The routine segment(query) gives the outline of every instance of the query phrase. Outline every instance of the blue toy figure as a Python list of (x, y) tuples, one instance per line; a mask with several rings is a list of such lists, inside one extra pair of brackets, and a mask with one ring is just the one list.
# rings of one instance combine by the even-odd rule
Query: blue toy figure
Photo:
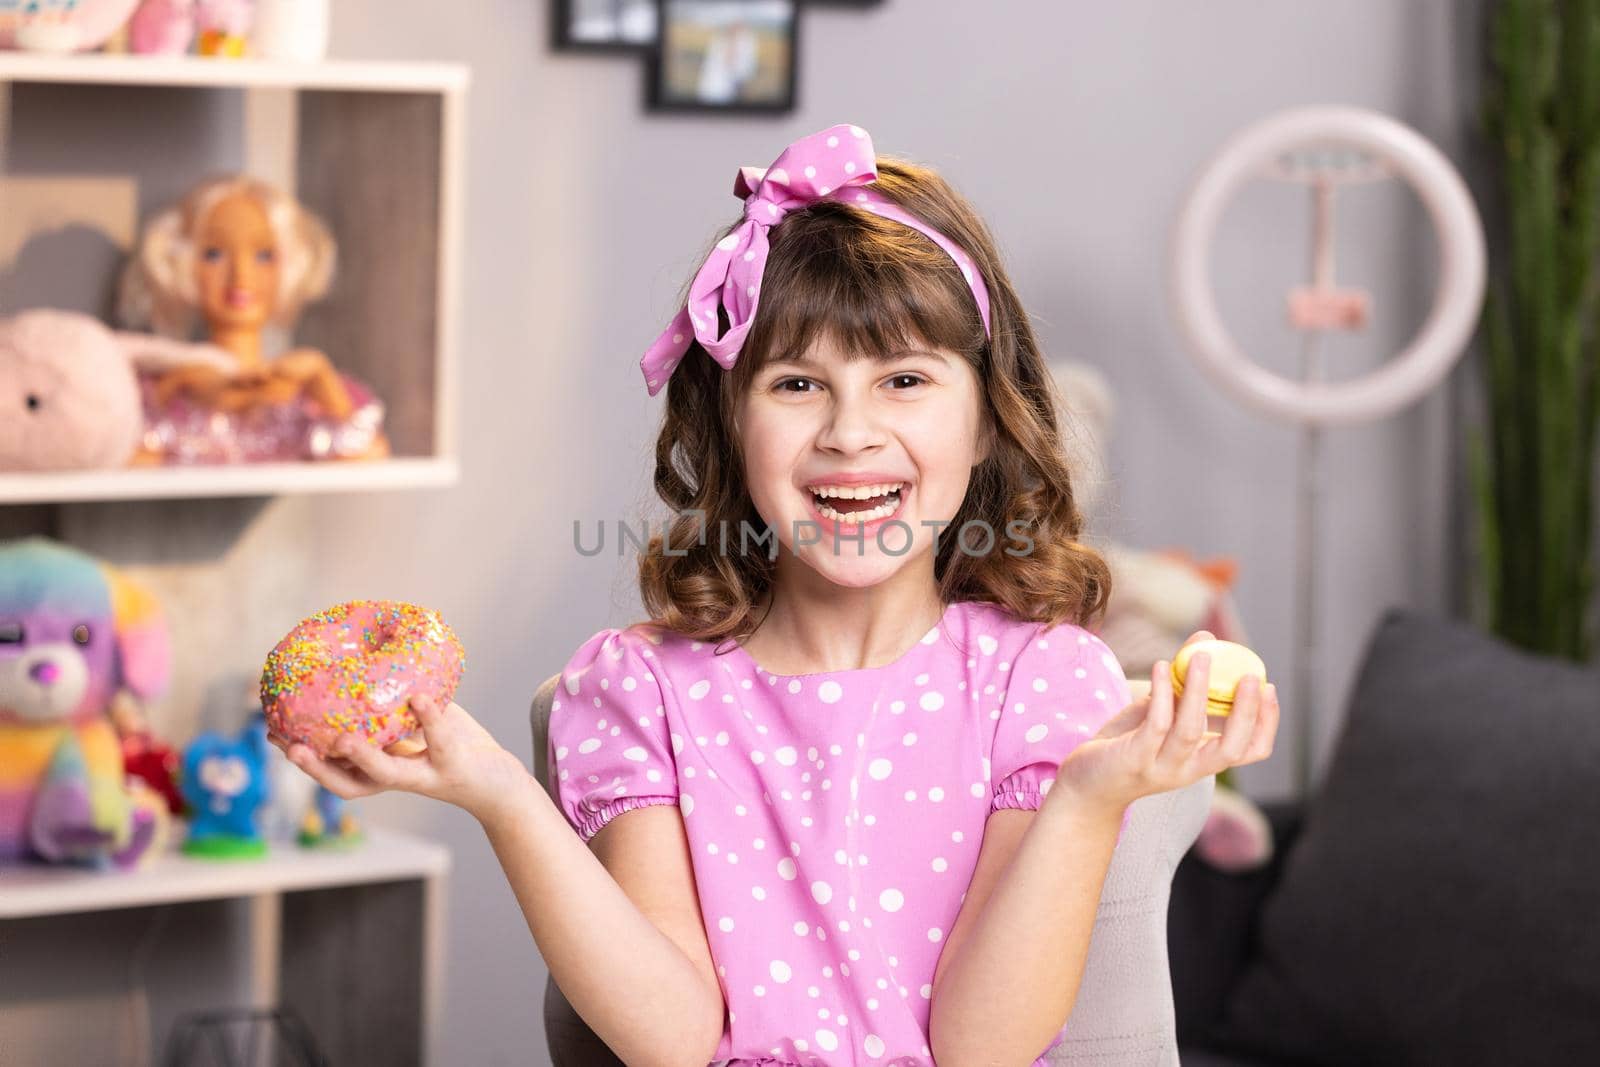
[(257, 821), (258, 812), (268, 797), (266, 769), (267, 733), (264, 718), (258, 712), (235, 738), (212, 732), (199, 735), (185, 748), (181, 790), (193, 814), (189, 834), (182, 850), (192, 855), (222, 859), (260, 857), (268, 850)]
[(363, 836), (354, 817), (347, 809), (347, 801), (324, 787), (318, 786), (312, 806), (308, 809), (301, 823), (297, 839), (302, 846), (315, 848), (348, 847), (361, 841)]

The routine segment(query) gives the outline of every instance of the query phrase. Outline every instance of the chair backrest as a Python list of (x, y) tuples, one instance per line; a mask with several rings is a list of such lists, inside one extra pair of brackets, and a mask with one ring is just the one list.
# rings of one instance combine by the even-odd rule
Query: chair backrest
[[(1108, 1063), (1176, 1067), (1178, 1060), (1175, 1015), (1167, 945), (1167, 917), (1171, 883), (1178, 864), (1198, 835), (1209, 810), (1215, 779), (1209, 776), (1183, 789), (1141, 798), (1132, 805), (1128, 824), (1114, 851), (1099, 904), (1085, 969), (1063, 1041), (1048, 1052), (1045, 1060), (1056, 1067), (1101, 1067)], [(599, 1063), (575, 1051), (583, 1033), (593, 1037), (551, 982), (546, 992), (545, 1016), (553, 1063)], [(546, 751), (550, 709), (560, 677), (556, 674), (539, 686), (531, 710), (535, 774), (555, 800)]]
[[(580, 1017), (551, 976), (547, 980), (542, 1007), (547, 1046), (553, 1067), (625, 1067), (622, 1063)], [(548, 765), (548, 726), (551, 709), (560, 678), (559, 672), (539, 686), (532, 702), (531, 715), (534, 774), (559, 807), (559, 800)]]
[(552, 783), (548, 765), (548, 727), (551, 709), (556, 691), (560, 683), (560, 673), (545, 680), (538, 688), (532, 702), (531, 717), (534, 754), (533, 764), (535, 776), (555, 801), (560, 802), (557, 793)]

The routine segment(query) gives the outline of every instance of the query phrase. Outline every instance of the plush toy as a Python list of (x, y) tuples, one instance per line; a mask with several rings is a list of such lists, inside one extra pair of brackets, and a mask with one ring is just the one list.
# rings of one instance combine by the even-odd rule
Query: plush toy
[(106, 710), (120, 687), (145, 699), (165, 688), (170, 666), (169, 637), (153, 597), (125, 577), (83, 553), (42, 537), (0, 544), (0, 861), (40, 857), (52, 861), (129, 867), (148, 854), (162, 829), (163, 813), (141, 790), (128, 791), (120, 745)]
[(1142, 550), (1111, 542), (1103, 551), (1113, 574), (1113, 592), (1100, 631), (1101, 638), (1113, 649), (1129, 678), (1147, 679), (1156, 661), (1172, 658), (1185, 637), (1197, 630), (1208, 630), (1219, 639), (1249, 644), (1229, 591), (1237, 569), (1233, 560), (1224, 558), (1202, 563), (1180, 549)]
[[(1112, 572), (1112, 592), (1098, 634), (1118, 658), (1136, 698), (1149, 693), (1149, 674), (1157, 661), (1172, 658), (1187, 637), (1197, 630), (1209, 630), (1217, 639), (1250, 644), (1230, 593), (1237, 569), (1233, 559), (1198, 561), (1183, 549), (1143, 550), (1112, 542), (1100, 548)], [(1079, 363), (1057, 363), (1052, 369), (1064, 407), (1063, 428), (1081, 507), (1090, 513), (1105, 495), (1108, 441), (1115, 403), (1108, 382), (1095, 368)], [(1274, 852), (1270, 826), (1260, 809), (1233, 788), (1232, 768), (1218, 774), (1209, 815), (1193, 847), (1211, 865), (1226, 871), (1248, 870), (1265, 864)]]
[(123, 466), (138, 446), (142, 429), (141, 403), (135, 373), (125, 350), (110, 330), (88, 315), (39, 308), (0, 321), (0, 413), (0, 471), (85, 469)]
[(3, 0), (0, 4), (0, 49), (10, 48), (53, 53), (81, 52), (97, 48), (115, 35), (120, 29), (139, 0)]
[(123, 467), (143, 449), (152, 432), (145, 422), (139, 377), (142, 372), (157, 373), (177, 365), (231, 365), (231, 357), (211, 343), (191, 343), (137, 331), (113, 331), (89, 315), (40, 307), (0, 320), (0, 428), (0, 471), (40, 471)]
[(267, 845), (258, 823), (259, 810), (269, 797), (266, 768), (269, 745), (264, 717), (258, 713), (234, 737), (215, 732), (203, 733), (190, 742), (184, 752), (180, 787), (191, 815), (189, 834), (182, 848), (186, 853), (213, 859), (251, 858), (266, 854)]
[(196, 0), (143, 0), (129, 22), (129, 47), (135, 54), (185, 54), (194, 38), (196, 30)]

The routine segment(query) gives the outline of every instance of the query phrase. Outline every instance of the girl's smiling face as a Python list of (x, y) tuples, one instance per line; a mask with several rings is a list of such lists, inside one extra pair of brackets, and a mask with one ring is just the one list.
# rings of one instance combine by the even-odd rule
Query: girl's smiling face
[[(736, 426), (744, 454), (744, 476), (754, 507), (784, 547), (834, 584), (853, 587), (874, 586), (916, 561), (931, 567), (934, 536), (951, 537), (957, 531), (938, 525), (952, 520), (963, 502), (974, 466), (984, 457), (986, 436), (980, 383), (969, 362), (956, 352), (915, 342), (896, 352), (849, 359), (830, 341), (823, 338), (796, 359), (774, 359), (756, 371), (736, 410)], [(870, 500), (853, 499), (865, 491), (875, 494)]]

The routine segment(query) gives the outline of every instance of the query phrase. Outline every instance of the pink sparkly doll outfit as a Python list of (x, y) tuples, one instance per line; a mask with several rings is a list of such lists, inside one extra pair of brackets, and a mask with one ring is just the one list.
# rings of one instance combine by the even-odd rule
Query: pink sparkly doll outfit
[(354, 407), (346, 419), (331, 418), (310, 397), (279, 404), (260, 404), (238, 412), (217, 411), (195, 403), (180, 393), (163, 405), (156, 400), (156, 378), (141, 374), (139, 381), (145, 421), (143, 444), (170, 465), (281, 462), (351, 458), (364, 455), (380, 433), (385, 407), (364, 383), (347, 375), (340, 375)]
[(729, 1014), (715, 1058), (737, 1067), (788, 1063), (843, 1067), (932, 1067), (928, 1035), (934, 969), (974, 871), (988, 814), (1003, 808), (1038, 810), (1066, 756), (1131, 701), (1127, 680), (1110, 648), (1079, 625), (1021, 622), (994, 604), (958, 601), (916, 645), (886, 666), (791, 676), (764, 671), (736, 641), (714, 646), (647, 625), (600, 631), (582, 644), (563, 670), (549, 720), (549, 757), (563, 814), (585, 841), (623, 811), (658, 804), (678, 804), (686, 828), (703, 920)]
[(227, 372), (238, 368), (235, 359), (210, 343), (188, 343), (150, 336), (122, 334), (139, 338), (133, 349), (143, 413), (142, 445), (168, 465), (257, 463), (347, 459), (363, 456), (380, 436), (386, 407), (363, 381), (346, 374), (339, 375), (353, 405), (349, 415), (339, 420), (326, 413), (315, 400), (304, 395), (286, 403), (258, 404), (236, 412), (214, 410), (178, 393), (163, 404), (158, 401), (156, 388), (162, 373), (182, 364), (203, 364)]

